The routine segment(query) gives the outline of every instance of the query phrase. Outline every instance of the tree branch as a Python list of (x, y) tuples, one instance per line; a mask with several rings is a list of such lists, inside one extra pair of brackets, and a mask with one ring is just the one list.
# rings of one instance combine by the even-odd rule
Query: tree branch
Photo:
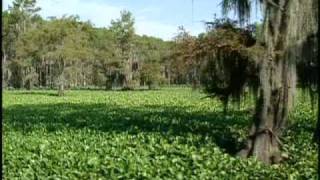
[(281, 11), (285, 10), (281, 7), (276, 3), (272, 0), (266, 0), (266, 2), (273, 6), (279, 8)]

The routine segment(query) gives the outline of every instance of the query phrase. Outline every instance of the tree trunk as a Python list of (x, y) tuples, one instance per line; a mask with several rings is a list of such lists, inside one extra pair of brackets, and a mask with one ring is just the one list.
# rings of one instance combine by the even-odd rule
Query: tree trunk
[(167, 71), (168, 75), (168, 84), (170, 87), (171, 83), (171, 75), (170, 66)]
[(226, 116), (228, 111), (229, 97), (226, 97), (221, 99), (222, 100), (223, 108), (223, 115)]
[(78, 72), (76, 72), (75, 85), (75, 87), (78, 87)]
[(25, 68), (21, 67), (20, 66), (21, 75), (20, 73), (21, 77), (20, 76), (21, 81), (20, 88), (24, 88), (25, 82), (26, 73), (25, 70), (26, 72)]
[(49, 69), (49, 66), (47, 62), (47, 60), (43, 62), (45, 63), (44, 66), (44, 71), (43, 86), (46, 87), (47, 87), (49, 83), (49, 78), (48, 80), (49, 76), (48, 77), (49, 71), (48, 73)]
[[(320, 79), (318, 79), (317, 81), (317, 85), (318, 101), (318, 116), (317, 114), (318, 118), (316, 128), (314, 134), (314, 139), (318, 144), (318, 173), (320, 178)], [(320, 60), (318, 56), (319, 54), (317, 53), (316, 55), (318, 64), (318, 69), (319, 67), (320, 65)], [(319, 69), (318, 70), (318, 77), (320, 77), (320, 73)], [(319, 30), (317, 33), (317, 37), (319, 37)]]
[(48, 74), (49, 74), (48, 78), (49, 78), (50, 89), (54, 88), (53, 87), (52, 73), (51, 61), (49, 61), (48, 70)]
[(124, 84), (124, 89), (133, 89), (132, 74), (132, 60), (130, 57), (127, 61), (126, 65), (125, 65)]
[[(317, 84), (318, 96), (318, 117), (316, 129), (314, 135), (315, 139), (318, 145), (318, 177), (320, 177), (320, 81), (319, 78)], [(320, 65), (320, 61), (318, 56), (318, 66)], [(319, 76), (317, 77), (320, 77), (320, 71), (318, 70), (318, 71)], [(319, 37), (319, 32), (317, 33), (318, 37)]]
[(111, 90), (112, 88), (112, 82), (110, 78), (107, 78), (105, 86), (105, 90)]
[(64, 72), (63, 71), (59, 78), (59, 81), (58, 84), (59, 82), (58, 87), (58, 96), (64, 96), (64, 92), (65, 84)]
[[(318, 177), (320, 177), (320, 81), (319, 79), (317, 83), (318, 103), (318, 113), (317, 117), (318, 116), (316, 128), (314, 133), (314, 137), (313, 138), (318, 145)], [(320, 61), (318, 57), (318, 65), (320, 65)], [(319, 77), (320, 75), (320, 71), (318, 71)]]
[(59, 68), (61, 72), (59, 79), (58, 96), (63, 96), (64, 94), (65, 78), (64, 72), (65, 68), (65, 61), (62, 59), (60, 59)]
[[(314, 140), (320, 145), (320, 117), (319, 119), (320, 113), (319, 114), (320, 109), (319, 106), (320, 108), (319, 102), (320, 104), (320, 99), (318, 102), (318, 118), (316, 128), (314, 135)], [(319, 147), (319, 152), (320, 150), (320, 146)]]
[(59, 84), (58, 96), (63, 96), (64, 94), (64, 83), (60, 83), (62, 84)]
[(249, 137), (246, 148), (239, 152), (239, 155), (245, 157), (252, 156), (256, 156), (258, 160), (260, 160), (268, 164), (280, 162), (283, 158), (280, 152), (280, 148), (281, 142), (279, 138), (286, 123), (290, 105), (295, 80), (294, 75), (288, 68), (293, 68), (288, 64), (286, 60), (282, 60), (275, 58), (268, 62), (265, 62), (262, 68), (261, 76), (263, 76), (262, 81), (262, 86), (259, 100), (257, 101), (255, 121), (251, 128)]
[(307, 43), (307, 37), (318, 32), (318, 0), (301, 1), (295, 0), (278, 0), (276, 5), (272, 4), (265, 0), (264, 38), (267, 50), (260, 64), (260, 81), (261, 87), (259, 100), (257, 101), (255, 121), (251, 128), (250, 134), (245, 148), (239, 152), (239, 155), (246, 157), (253, 155), (258, 159), (268, 164), (273, 163), (277, 163), (283, 159), (280, 152), (281, 141), (279, 139), (288, 117), (288, 113), (291, 107), (293, 95), (296, 84), (296, 72), (295, 67), (298, 60), (305, 61), (305, 53), (300, 46), (304, 43)]
[[(314, 141), (318, 143), (318, 150), (320, 153), (320, 82), (318, 79), (318, 86), (317, 84), (318, 88), (317, 86), (318, 90), (318, 118), (316, 128), (314, 134), (314, 138), (313, 136)], [(320, 170), (320, 165), (319, 168)], [(320, 159), (320, 156), (319, 157)]]
[(267, 12), (265, 19), (265, 39), (267, 46), (267, 51), (265, 56), (262, 60), (260, 70), (260, 81), (261, 87), (259, 100), (257, 101), (256, 110), (255, 121), (251, 128), (249, 138), (246, 147), (238, 153), (243, 157), (254, 156), (259, 160), (268, 164), (280, 162), (283, 159), (280, 152), (280, 148), (281, 142), (279, 138), (286, 122), (295, 86), (295, 63), (290, 61), (287, 54), (287, 40), (289, 16), (288, 17), (289, 0), (279, 0), (279, 7), (275, 7), (270, 5), (265, 6)]
[(5, 80), (5, 70), (6, 58), (6, 54), (4, 50), (3, 49), (2, 60), (2, 88), (4, 89), (6, 85)]

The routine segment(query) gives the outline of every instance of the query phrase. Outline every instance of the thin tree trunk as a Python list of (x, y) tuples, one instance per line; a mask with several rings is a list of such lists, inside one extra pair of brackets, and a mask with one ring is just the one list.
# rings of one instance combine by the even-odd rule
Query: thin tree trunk
[(170, 70), (170, 66), (165, 66), (165, 72), (167, 73), (167, 77), (166, 77), (168, 80), (168, 84), (170, 87), (171, 81), (171, 75)]
[(228, 111), (229, 97), (227, 97), (222, 100), (223, 106), (223, 115), (225, 115), (226, 116)]
[[(317, 126), (316, 130), (315, 135), (316, 138), (315, 138), (318, 144), (318, 174), (320, 174), (320, 80), (318, 80), (318, 119)], [(318, 58), (318, 62), (320, 65), (319, 61), (320, 61)]]
[(83, 86), (86, 87), (86, 76), (84, 71), (83, 74)]
[[(316, 128), (314, 134), (313, 139), (318, 145), (318, 177), (320, 177), (320, 80), (318, 79), (317, 85), (318, 101), (318, 112), (317, 116), (318, 116)], [(320, 65), (320, 61), (318, 56), (318, 65)], [(319, 77), (320, 75), (320, 71), (318, 71)]]
[(20, 73), (21, 77), (20, 76), (21, 80), (20, 88), (24, 88), (25, 82), (25, 78), (24, 78), (26, 75), (25, 71), (26, 71), (24, 68), (20, 67), (21, 75)]
[(75, 87), (78, 87), (78, 72), (76, 72), (75, 85)]
[(42, 63), (43, 65), (42, 61), (41, 64), (37, 64), (36, 67), (36, 72), (38, 75), (38, 83), (37, 84), (39, 88), (42, 86)]
[[(317, 143), (320, 143), (320, 119), (319, 121), (320, 112), (319, 114), (320, 109), (318, 107), (318, 119), (315, 132), (314, 134), (314, 138)], [(320, 99), (319, 102), (317, 103), (320, 103)], [(318, 105), (319, 107), (319, 104)], [(320, 152), (320, 149), (319, 150)]]
[(60, 81), (59, 83), (58, 94), (59, 96), (63, 96), (64, 94), (65, 79), (64, 74), (65, 62), (62, 58), (61, 61), (61, 67), (58, 68), (62, 71), (61, 72), (59, 80)]
[[(320, 81), (318, 79), (318, 86), (317, 84), (318, 88), (317, 86), (318, 90), (318, 118), (316, 128), (315, 130), (313, 140), (314, 138), (315, 142), (317, 142), (319, 146), (318, 147), (319, 149), (318, 149), (320, 153)], [(320, 169), (320, 166), (319, 167)]]
[(40, 86), (42, 87), (46, 87), (47, 83), (47, 64), (45, 59), (44, 58), (43, 56), (42, 59), (40, 69), (41, 77), (40, 82)]
[(6, 85), (5, 80), (5, 72), (6, 58), (6, 54), (4, 50), (3, 49), (2, 63), (2, 88), (5, 88)]
[(64, 94), (64, 83), (60, 83), (62, 84), (59, 84), (58, 96), (63, 96)]
[(51, 90), (53, 87), (53, 80), (52, 73), (51, 60), (49, 60), (48, 69), (49, 78), (48, 76), (49, 80), (49, 84)]
[(124, 84), (124, 89), (133, 89), (132, 74), (132, 58), (129, 57), (125, 66), (125, 72), (124, 77), (125, 75)]
[[(314, 134), (314, 139), (318, 144), (318, 173), (320, 178), (320, 79), (318, 79), (317, 84), (318, 101), (318, 118), (316, 128)], [(318, 56), (319, 55), (318, 51), (317, 54), (318, 68), (319, 68), (320, 64), (320, 60)], [(319, 69), (318, 70), (318, 77), (320, 77), (320, 73)], [(319, 38), (319, 30), (317, 33), (317, 37)]]

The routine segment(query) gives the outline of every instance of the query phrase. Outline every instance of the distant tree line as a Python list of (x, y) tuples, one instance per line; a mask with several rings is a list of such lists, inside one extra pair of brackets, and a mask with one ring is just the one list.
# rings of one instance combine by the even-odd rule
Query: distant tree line
[(109, 89), (117, 87), (125, 89), (133, 89), (140, 86), (146, 86), (153, 88), (160, 84), (190, 84), (192, 74), (187, 70), (185, 62), (181, 60), (180, 56), (181, 51), (178, 44), (185, 38), (183, 34), (177, 36), (175, 41), (164, 41), (158, 38), (136, 35), (134, 28), (134, 19), (129, 11), (122, 11), (120, 19), (112, 20), (110, 28), (96, 28), (89, 22), (81, 22), (78, 16), (64, 16), (60, 18), (51, 17), (46, 20), (42, 18), (37, 14), (40, 10), (36, 5), (36, 0), (14, 0), (12, 6), (2, 13), (3, 27), (2, 35), (3, 39), (2, 54), (3, 72), (3, 87), (22, 88), (28, 89), (37, 88), (52, 88), (59, 89), (62, 95), (65, 88), (72, 88), (87, 87), (91, 86)]

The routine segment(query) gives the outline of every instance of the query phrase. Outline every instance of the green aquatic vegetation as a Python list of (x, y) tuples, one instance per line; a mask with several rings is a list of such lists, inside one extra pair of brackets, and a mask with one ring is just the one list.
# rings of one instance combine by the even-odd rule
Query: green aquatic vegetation
[(185, 88), (168, 88), (154, 91), (68, 91), (64, 97), (56, 96), (56, 91), (5, 91), (3, 104), (4, 112), (4, 179), (176, 179), (316, 179), (317, 157), (316, 144), (312, 143), (312, 135), (315, 128), (316, 112), (312, 112), (311, 105), (306, 101), (297, 101), (296, 106), (291, 115), (288, 129), (285, 133), (282, 140), (284, 144), (283, 149), (289, 156), (288, 160), (281, 164), (268, 166), (257, 161), (253, 158), (241, 159), (234, 155), (243, 144), (251, 122), (252, 112), (247, 110), (254, 106), (249, 100), (239, 106), (232, 107), (227, 115), (223, 114), (223, 104), (216, 99), (203, 99), (205, 94)]

